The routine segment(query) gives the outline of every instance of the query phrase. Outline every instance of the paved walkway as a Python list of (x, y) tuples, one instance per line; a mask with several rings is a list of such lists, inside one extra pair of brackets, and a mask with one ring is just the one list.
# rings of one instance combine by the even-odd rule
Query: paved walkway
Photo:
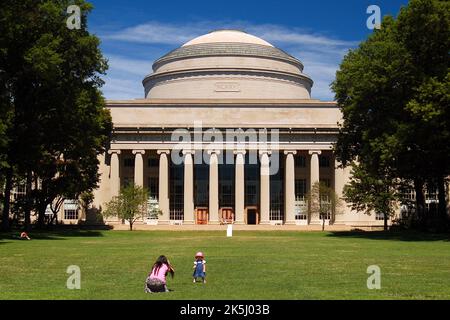
[[(133, 226), (133, 230), (153, 230), (176, 231), (226, 231), (227, 227), (226, 225), (157, 225), (135, 224)], [(236, 231), (304, 231), (322, 231), (322, 225), (309, 225), (305, 226), (289, 225), (233, 225), (233, 230)], [(355, 228), (351, 226), (341, 225), (331, 225), (329, 226), (325, 226), (325, 231), (349, 231)], [(108, 225), (112, 226), (114, 230), (129, 230), (129, 225), (124, 224), (108, 223)]]

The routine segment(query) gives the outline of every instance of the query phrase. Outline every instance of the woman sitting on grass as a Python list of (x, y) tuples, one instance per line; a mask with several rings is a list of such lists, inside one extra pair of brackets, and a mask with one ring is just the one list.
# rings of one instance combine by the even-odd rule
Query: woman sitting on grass
[(146, 280), (145, 287), (145, 293), (160, 292), (168, 292), (169, 290), (166, 284), (166, 277), (167, 273), (170, 273), (173, 279), (174, 273), (174, 269), (171, 265), (167, 258), (163, 255), (161, 255), (154, 264), (151, 271), (148, 276)]

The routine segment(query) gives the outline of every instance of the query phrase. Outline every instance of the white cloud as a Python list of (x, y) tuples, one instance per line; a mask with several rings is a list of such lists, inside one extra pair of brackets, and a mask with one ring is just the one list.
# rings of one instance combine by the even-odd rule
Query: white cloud
[(181, 44), (201, 34), (200, 28), (196, 25), (188, 25), (184, 26), (173, 24), (165, 24), (157, 22), (147, 22), (149, 23), (141, 24), (136, 26), (123, 29), (103, 36), (102, 38), (106, 40), (117, 40), (129, 42), (153, 44)]
[[(302, 29), (270, 24), (261, 24), (257, 25), (242, 21), (207, 21), (182, 24), (165, 23), (152, 21), (145, 23), (100, 36), (104, 42), (126, 42), (136, 46), (136, 50), (142, 50), (138, 56), (149, 56), (149, 60), (132, 59), (120, 53), (106, 55), (110, 60), (110, 68), (104, 92), (107, 99), (128, 98), (135, 94), (132, 98), (143, 98), (143, 91), (141, 82), (145, 75), (151, 72), (151, 66), (154, 60), (159, 57), (150, 57), (152, 49), (146, 48), (145, 44), (154, 46), (165, 46), (170, 45), (176, 47), (200, 35), (210, 32), (213, 25), (215, 29), (227, 28), (243, 30), (260, 37), (301, 60), (305, 67), (304, 72), (309, 75), (314, 81), (312, 92), (312, 97), (324, 100), (332, 100), (334, 96), (329, 87), (334, 78), (340, 62), (348, 49), (356, 46), (358, 42), (343, 40), (318, 33), (309, 32)], [(141, 52), (148, 49), (150, 52)]]
[(139, 98), (143, 98), (144, 94), (144, 90), (139, 80), (135, 81), (138, 79), (116, 78), (107, 76), (104, 80), (105, 80), (105, 84), (103, 88), (103, 93), (107, 99), (120, 100), (134, 99)]
[(109, 68), (109, 72), (116, 72), (125, 73), (137, 76), (144, 76), (150, 73), (151, 71), (152, 62), (150, 58), (148, 60), (132, 59), (112, 54), (104, 54), (108, 60)]
[(268, 24), (264, 25), (248, 26), (247, 31), (254, 34), (270, 42), (274, 42), (280, 44), (311, 46), (319, 48), (324, 46), (327, 47), (341, 47), (352, 46), (356, 44), (355, 42), (336, 39), (324, 36), (319, 34), (309, 33), (296, 28), (289, 28), (282, 26)]
[(139, 43), (180, 45), (195, 37), (212, 31), (211, 25), (216, 29), (229, 28), (242, 30), (260, 37), (270, 42), (282, 43), (333, 47), (334, 46), (353, 46), (357, 43), (353, 41), (345, 41), (324, 36), (317, 33), (310, 33), (297, 28), (290, 28), (283, 26), (267, 24), (256, 25), (240, 21), (231, 22), (215, 21), (217, 22), (210, 21), (182, 24), (167, 24), (154, 21), (131, 27), (104, 35), (102, 38), (107, 39)]

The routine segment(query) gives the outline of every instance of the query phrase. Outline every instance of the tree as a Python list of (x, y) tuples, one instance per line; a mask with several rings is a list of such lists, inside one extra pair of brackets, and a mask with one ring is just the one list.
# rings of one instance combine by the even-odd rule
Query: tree
[(325, 229), (325, 221), (328, 220), (333, 223), (337, 215), (341, 213), (342, 206), (342, 202), (338, 195), (334, 191), (334, 190), (322, 182), (317, 182), (313, 184), (311, 189), (306, 196), (308, 203), (308, 214), (310, 219), (314, 216), (318, 216), (321, 221), (322, 219), (322, 231), (326, 230)]
[(14, 176), (24, 177), (37, 176), (40, 182), (40, 188), (27, 188), (27, 198), (33, 200), (34, 209), (38, 214), (38, 225), (44, 225), (45, 209), (56, 197), (76, 198), (83, 192), (92, 190), (98, 182), (98, 155), (105, 152), (112, 126), (110, 115), (100, 91), (103, 82), (100, 77), (107, 70), (107, 64), (99, 49), (99, 39), (87, 31), (87, 16), (92, 6), (83, 0), (74, 1), (80, 7), (81, 17), (80, 29), (68, 29), (66, 22), (69, 16), (66, 12), (68, 6), (75, 3), (68, 0), (26, 0), (22, 1), (4, 0), (0, 10), (0, 20), (2, 24), (2, 32), (0, 36), (0, 63), (2, 91), (3, 103), (8, 115), (8, 125), (6, 129), (7, 143), (5, 149), (6, 165), (4, 169), (5, 183), (3, 217), (9, 216), (9, 196)]
[(356, 160), (364, 165), (364, 174), (374, 180), (381, 178), (388, 172), (394, 178), (413, 181), (416, 194), (416, 210), (425, 223), (425, 210), (424, 185), (433, 181), (440, 181), (441, 198), (445, 196), (444, 178), (450, 174), (449, 130), (450, 115), (448, 105), (448, 76), (449, 64), (448, 53), (450, 49), (450, 5), (449, 1), (425, 0), (411, 0), (407, 7), (402, 8), (396, 20), (388, 16), (384, 18), (380, 29), (375, 31), (355, 49), (348, 53), (341, 64), (332, 87), (343, 116), (343, 121), (335, 150), (338, 159), (345, 167)]
[(352, 163), (352, 175), (349, 183), (344, 188), (343, 192), (345, 201), (351, 204), (351, 209), (354, 210), (363, 212), (368, 215), (379, 213), (383, 214), (384, 226), (384, 231), (388, 230), (388, 219), (394, 215), (397, 202), (400, 198), (398, 183), (395, 178), (393, 179), (387, 172), (379, 172), (376, 176), (371, 172), (367, 172), (364, 164), (360, 164)]
[(156, 220), (159, 216), (163, 214), (162, 210), (160, 208), (158, 201), (155, 199), (153, 199), (149, 198), (147, 204), (147, 214), (148, 218)]
[(89, 209), (94, 200), (94, 196), (93, 192), (83, 192), (80, 197), (80, 204), (83, 210), (85, 217), (87, 217)]
[(147, 214), (148, 192), (145, 188), (132, 184), (130, 184), (120, 189), (120, 195), (115, 197), (106, 204), (106, 209), (103, 213), (104, 218), (113, 217), (117, 217), (124, 220), (128, 221), (131, 232), (133, 229), (133, 225), (137, 219), (144, 218)]

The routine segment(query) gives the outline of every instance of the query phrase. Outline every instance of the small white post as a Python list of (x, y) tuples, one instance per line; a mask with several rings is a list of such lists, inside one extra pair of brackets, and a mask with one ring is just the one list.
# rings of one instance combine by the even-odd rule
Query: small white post
[(232, 224), (228, 224), (227, 227), (227, 237), (232, 237)]

